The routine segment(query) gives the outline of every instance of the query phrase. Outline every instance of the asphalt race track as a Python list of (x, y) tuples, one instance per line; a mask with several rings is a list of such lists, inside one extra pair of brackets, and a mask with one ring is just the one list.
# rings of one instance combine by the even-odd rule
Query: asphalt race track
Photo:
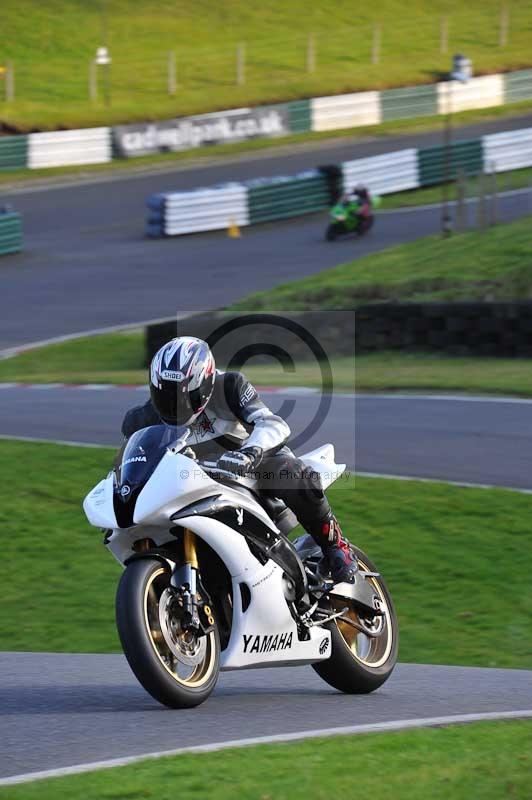
[[(196, 711), (171, 712), (160, 706), (147, 695), (132, 676), (123, 656), (0, 653), (0, 783), (5, 777), (191, 746), (329, 728), (478, 713), (532, 711), (532, 671), (485, 669), (400, 664), (386, 685), (369, 696), (344, 696), (332, 690), (308, 667), (224, 673), (213, 696)], [(335, 397), (319, 431), (301, 448), (301, 452), (330, 439), (337, 445), (337, 457), (360, 470), (516, 486), (532, 490), (532, 402), (377, 396), (341, 397)], [(0, 433), (110, 444), (116, 444), (122, 412), (145, 397), (144, 391), (127, 389), (6, 388), (0, 390)], [(266, 397), (272, 408), (294, 401), (289, 420), (297, 436), (315, 415), (319, 397), (281, 391)]]
[(0, 653), (1, 688), (0, 777), (188, 746), (276, 734), (390, 721), (497, 711), (519, 711), (531, 709), (532, 672), (527, 671), (399, 664), (389, 681), (372, 695), (346, 696), (328, 687), (309, 666), (223, 673), (212, 697), (196, 710), (172, 712), (159, 705), (138, 685), (123, 656), (12, 653)]
[[(143, 238), (145, 197), (152, 192), (296, 171), (323, 163), (442, 141), (439, 133), (419, 136), (307, 148), (285, 156), (271, 153), (218, 166), (194, 166), (174, 173), (93, 180), (84, 185), (12, 192), (3, 198), (24, 214), (26, 252), (0, 262), (0, 349), (80, 331), (221, 306), (249, 292), (312, 273), (363, 254), (439, 230), (439, 208), (382, 213), (370, 238), (359, 241), (322, 242), (325, 214), (251, 228), (237, 241), (219, 233), (152, 242)], [(323, 683), (310, 667), (225, 673), (211, 699), (197, 710), (172, 712), (155, 703), (136, 682), (122, 656), (16, 653), (0, 653), (0, 778), (31, 772), (200, 744), (326, 728), (470, 713), (525, 711), (532, 708), (532, 671), (400, 664), (385, 687), (369, 696), (342, 696)], [(301, 453), (329, 440), (336, 444), (338, 460), (361, 472), (421, 477), (532, 490), (532, 402), (484, 399), (335, 395), (319, 429), (296, 449)], [(123, 411), (145, 397), (143, 390), (0, 386), (0, 435), (117, 445)], [(265, 397), (275, 411), (282, 406), (297, 437), (316, 414), (319, 396), (286, 391)], [(532, 211), (532, 192), (524, 192), (500, 199), (500, 216), (509, 221)], [(460, 138), (532, 124), (530, 118), (473, 127), (460, 132)]]
[[(438, 231), (440, 214), (439, 208), (380, 214), (373, 232), (366, 239), (327, 243), (322, 239), (326, 224), (326, 213), (246, 228), (241, 239), (228, 239), (224, 232), (156, 240), (144, 239), (145, 200), (150, 193), (171, 189), (182, 189), (256, 176), (281, 174), (366, 155), (441, 141), (440, 133), (422, 135), (303, 149), (290, 155), (253, 157), (220, 166), (203, 166), (167, 174), (123, 176), (107, 181), (34, 191), (6, 192), (2, 199), (24, 214), (25, 252), (0, 261), (0, 349), (65, 334), (223, 306), (252, 291), (269, 288), (288, 280), (309, 275), (364, 254)], [(506, 221), (532, 212), (531, 192), (500, 199), (500, 217)], [(460, 138), (509, 127), (526, 127), (531, 121), (529, 117), (461, 129)], [(471, 220), (475, 211), (473, 204), (469, 206)]]
[[(301, 435), (317, 414), (321, 424), (317, 431), (295, 449), (300, 454), (328, 441), (335, 443), (338, 462), (360, 471), (503, 486), (532, 490), (532, 401), (404, 396), (333, 396), (330, 409), (322, 416), (319, 411), (320, 396), (283, 392), (263, 396), (274, 412), (282, 411), (292, 428), (293, 438)], [(120, 423), (126, 409), (145, 400), (146, 391), (123, 388), (96, 389), (29, 387), (0, 388), (0, 434), (100, 444), (115, 445), (120, 441)]]

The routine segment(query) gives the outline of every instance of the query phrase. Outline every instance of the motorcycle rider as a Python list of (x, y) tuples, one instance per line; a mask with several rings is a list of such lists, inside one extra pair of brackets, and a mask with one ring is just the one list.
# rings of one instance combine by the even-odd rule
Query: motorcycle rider
[(357, 212), (359, 216), (368, 217), (372, 211), (372, 203), (369, 191), (363, 184), (357, 184), (348, 198), (353, 202), (357, 203), (359, 207)]
[(237, 475), (252, 474), (258, 478), (260, 492), (266, 496), (280, 498), (295, 515), (305, 529), (321, 547), (324, 556), (323, 565), (328, 568), (335, 583), (354, 581), (357, 565), (322, 488), (319, 475), (304, 465), (286, 445), (290, 430), (286, 422), (267, 407), (252, 384), (239, 372), (224, 372), (216, 369), (213, 355), (207, 343), (198, 338), (183, 336), (168, 341), (153, 357), (150, 367), (150, 398), (145, 405), (135, 407), (127, 412), (122, 423), (122, 432), (127, 438), (141, 428), (161, 423), (190, 426), (191, 444), (195, 456), (202, 458), (215, 456), (218, 469)]

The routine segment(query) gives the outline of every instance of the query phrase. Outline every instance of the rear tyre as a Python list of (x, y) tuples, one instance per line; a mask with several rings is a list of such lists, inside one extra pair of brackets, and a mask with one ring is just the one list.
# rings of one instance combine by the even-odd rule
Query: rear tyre
[(373, 226), (374, 222), (374, 217), (370, 216), (362, 219), (359, 225), (358, 232), (358, 236), (362, 236), (366, 234), (370, 231)]
[[(398, 648), (398, 622), (392, 598), (381, 576), (374, 578), (366, 578), (372, 585), (378, 597), (384, 614), (366, 621), (351, 603), (341, 598), (330, 598), (333, 613), (349, 606), (345, 615), (355, 622), (363, 621), (376, 636), (371, 638), (347, 623), (336, 619), (325, 626), (331, 631), (332, 654), (329, 659), (312, 665), (315, 670), (328, 684), (345, 693), (355, 694), (371, 692), (378, 688), (389, 678), (396, 664)], [(371, 572), (378, 572), (372, 561), (358, 548), (351, 546), (352, 551), (357, 557), (360, 569)]]
[(214, 689), (219, 673), (220, 643), (216, 621), (209, 633), (196, 637), (180, 628), (178, 608), (169, 589), (171, 573), (169, 567), (158, 560), (148, 558), (132, 561), (121, 575), (116, 598), (116, 622), (122, 646), (130, 667), (141, 684), (153, 697), (163, 704), (172, 708), (191, 708), (204, 702)]

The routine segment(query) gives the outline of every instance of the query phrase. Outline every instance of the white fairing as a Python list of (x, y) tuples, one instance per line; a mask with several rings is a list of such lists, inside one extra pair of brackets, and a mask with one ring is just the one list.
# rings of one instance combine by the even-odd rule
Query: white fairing
[(107, 478), (99, 482), (94, 488), (86, 497), (83, 503), (83, 508), (89, 522), (92, 526), (109, 529), (113, 529), (117, 527), (117, 522), (114, 510), (113, 501), (113, 486), (114, 488), (113, 474), (111, 473)]
[[(245, 509), (261, 519), (273, 532), (278, 530), (264, 510), (252, 497), (215, 481), (194, 461), (178, 452), (168, 449), (139, 495), (134, 510), (134, 525), (126, 529), (118, 529), (113, 504), (113, 473), (98, 484), (86, 497), (83, 506), (89, 522), (97, 527), (113, 530), (105, 543), (121, 564), (132, 555), (134, 541), (150, 537), (158, 546), (175, 539), (170, 530), (177, 525), (190, 529), (211, 546), (225, 564), (232, 580), (233, 600), (233, 616), (230, 640), (222, 655), (222, 669), (234, 669), (247, 667), (310, 663), (329, 658), (331, 651), (330, 632), (321, 626), (310, 627), (307, 640), (299, 640), (297, 628), (284, 595), (282, 582), (283, 570), (271, 559), (264, 565), (252, 555), (245, 538), (238, 531), (239, 510)], [(182, 516), (174, 523), (170, 518), (179, 511), (199, 501), (217, 495), (235, 508), (235, 528), (200, 513)], [(345, 470), (345, 465), (335, 465), (333, 445), (326, 445), (301, 457), (304, 463), (319, 473), (325, 489)], [(249, 600), (244, 611), (242, 600), (243, 593)]]
[(135, 507), (134, 518), (134, 524), (144, 524), (162, 525), (167, 524), (169, 518), (178, 508), (220, 491), (220, 485), (211, 479), (195, 462), (179, 453), (167, 451), (161, 460), (150, 479), (140, 493)]
[(304, 464), (310, 467), (320, 474), (321, 481), (323, 489), (328, 488), (346, 469), (346, 464), (336, 464), (334, 446), (331, 444), (326, 444), (300, 457)]
[[(222, 670), (256, 666), (310, 663), (327, 658), (330, 654), (330, 632), (318, 626), (311, 629), (311, 638), (307, 641), (299, 641), (296, 626), (284, 597), (282, 585), (283, 570), (270, 559), (264, 566), (252, 555), (244, 538), (227, 526), (217, 521), (199, 517), (180, 518), (180, 523), (192, 530), (209, 544), (223, 560), (231, 574), (233, 591), (233, 623), (229, 644), (222, 654), (221, 662)], [(243, 612), (241, 584), (245, 584), (249, 590), (250, 596), (249, 606)]]

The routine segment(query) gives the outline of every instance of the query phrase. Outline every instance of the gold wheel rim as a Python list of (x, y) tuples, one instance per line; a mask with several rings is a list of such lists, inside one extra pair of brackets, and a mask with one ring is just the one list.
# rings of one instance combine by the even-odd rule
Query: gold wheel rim
[(159, 600), (162, 592), (158, 596), (154, 585), (160, 576), (167, 574), (167, 570), (163, 566), (154, 572), (150, 577), (145, 588), (143, 606), (145, 624), (152, 647), (160, 663), (176, 683), (184, 687), (197, 689), (201, 687), (209, 680), (213, 673), (216, 660), (216, 638), (213, 630), (207, 636), (207, 643), (205, 656), (186, 677), (180, 676), (177, 672), (170, 668), (170, 663), (174, 664), (178, 669), (179, 665), (178, 660), (170, 650), (160, 627), (159, 618)]
[[(344, 643), (355, 660), (367, 667), (374, 669), (381, 667), (387, 660), (391, 652), (394, 641), (394, 634), (391, 613), (384, 593), (377, 578), (365, 578), (370, 581), (378, 597), (383, 611), (380, 635), (375, 638), (371, 637), (339, 619), (335, 620), (336, 626), (342, 637)], [(344, 615), (356, 622), (360, 622), (360, 614), (352, 605)], [(333, 602), (334, 610), (340, 610), (346, 606), (347, 601), (343, 598), (335, 598)], [(371, 571), (359, 557), (358, 563), (360, 571)]]

